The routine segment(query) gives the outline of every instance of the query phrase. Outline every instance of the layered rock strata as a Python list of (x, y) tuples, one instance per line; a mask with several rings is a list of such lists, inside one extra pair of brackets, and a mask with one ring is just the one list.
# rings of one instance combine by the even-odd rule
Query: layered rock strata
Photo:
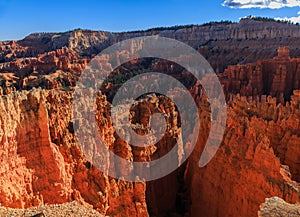
[(203, 147), (206, 141), (201, 138), (193, 154), (189, 159), (186, 174), (186, 185), (190, 187), (190, 198), (191, 202), (190, 211), (190, 216), (194, 217), (207, 216), (256, 216), (260, 205), (267, 198), (274, 196), (278, 196), (291, 203), (299, 203), (300, 196), (299, 173), (299, 114), (299, 91), (295, 91), (291, 101), (284, 106), (280, 104), (276, 104), (276, 99), (270, 97), (261, 99), (256, 101), (237, 96), (233, 100), (230, 104), (228, 111), (227, 129), (221, 146), (210, 163), (201, 169), (198, 162)]
[(244, 96), (258, 97), (264, 95), (269, 95), (277, 98), (277, 101), (283, 103), (289, 100), (294, 90), (300, 89), (300, 58), (290, 58), (290, 51), (288, 47), (278, 47), (278, 55), (272, 59), (268, 60), (257, 61), (256, 63), (251, 63), (242, 65), (230, 66), (222, 73), (218, 75), (224, 87), (224, 91), (229, 95), (239, 93)]
[[(72, 94), (68, 92), (35, 90), (29, 91), (15, 92), (1, 98), (2, 135), (1, 144), (1, 205), (12, 207), (29, 207), (47, 203), (62, 203), (77, 200), (87, 206), (92, 206), (101, 213), (114, 216), (147, 216), (146, 195), (152, 213), (159, 215), (162, 209), (166, 213), (174, 212), (176, 205), (176, 196), (181, 192), (178, 177), (183, 177), (183, 172), (178, 171), (161, 180), (147, 184), (148, 193), (146, 194), (146, 184), (142, 182), (132, 183), (113, 179), (105, 175), (86, 160), (76, 142), (72, 125), (71, 110), (71, 104)], [(210, 163), (203, 168), (199, 168), (198, 161), (209, 131), (209, 110), (202, 109), (200, 116), (203, 118), (202, 133), (195, 150), (189, 160), (185, 173), (185, 185), (189, 188), (190, 207), (186, 201), (190, 216), (210, 216), (231, 215), (255, 216), (259, 208), (259, 204), (269, 197), (278, 196), (291, 203), (299, 202), (299, 175), (298, 164), (299, 111), (300, 95), (296, 90), (290, 103), (284, 106), (276, 104), (276, 100), (270, 97), (256, 101), (248, 101), (243, 97), (238, 97), (233, 100), (228, 110), (227, 130), (222, 144), (216, 155)], [(101, 94), (98, 103), (99, 108), (102, 112), (97, 113), (97, 120), (101, 123), (106, 123), (100, 132), (109, 147), (117, 154), (124, 158), (139, 161), (149, 161), (167, 153), (173, 145), (172, 140), (163, 140), (155, 146), (142, 151), (125, 143), (116, 136), (107, 115), (109, 102)], [(134, 110), (144, 114), (142, 120), (140, 116), (132, 116), (133, 123), (137, 126), (142, 126), (141, 133), (147, 128), (150, 114), (158, 109), (169, 110), (168, 114), (174, 114), (173, 118), (167, 120), (174, 124), (168, 126), (176, 133), (176, 112), (172, 106), (161, 107), (159, 98), (151, 97), (152, 103), (148, 104), (149, 99), (136, 105)], [(160, 206), (155, 197), (160, 193), (170, 205), (164, 203)], [(205, 101), (198, 101), (201, 108), (205, 108)], [(161, 194), (165, 191), (158, 190), (164, 185), (168, 194)], [(115, 165), (115, 169), (122, 169), (122, 165)], [(167, 138), (174, 137), (170, 134)]]
[[(72, 94), (58, 91), (45, 91), (38, 89), (30, 91), (15, 92), (1, 98), (1, 137), (0, 196), (1, 206), (16, 207), (20, 208), (36, 206), (42, 204), (64, 203), (76, 200), (85, 205), (97, 209), (100, 213), (115, 216), (148, 216), (145, 198), (145, 182), (132, 183), (113, 179), (105, 175), (85, 159), (80, 148), (76, 144), (71, 115), (71, 106)], [(102, 127), (102, 134), (109, 146), (116, 146), (111, 123), (102, 112), (98, 117), (99, 121), (108, 123)], [(99, 106), (106, 112), (107, 103), (103, 95), (99, 99)]]

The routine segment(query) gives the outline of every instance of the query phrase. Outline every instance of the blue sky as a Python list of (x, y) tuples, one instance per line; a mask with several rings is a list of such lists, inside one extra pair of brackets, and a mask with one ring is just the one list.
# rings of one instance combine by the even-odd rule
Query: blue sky
[(27, 35), (34, 32), (58, 32), (71, 30), (77, 28), (112, 31), (126, 31), (143, 29), (147, 29), (153, 27), (178, 25), (187, 24), (200, 24), (205, 22), (214, 21), (227, 20), (238, 21), (240, 17), (249, 15), (288, 18), (294, 17), (294, 21), (298, 19), (298, 15), (300, 0), (198, 0), (122, 0), (111, 1), (89, 0), (84, 1), (58, 0), (49, 1), (35, 0), (0, 0), (0, 40), (22, 39)]

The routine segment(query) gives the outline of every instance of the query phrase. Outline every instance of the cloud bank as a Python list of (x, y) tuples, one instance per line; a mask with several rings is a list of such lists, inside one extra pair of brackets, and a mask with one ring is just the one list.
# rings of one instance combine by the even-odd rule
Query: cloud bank
[(291, 17), (277, 18), (274, 19), (278, 20), (289, 21), (293, 23), (300, 23), (300, 10), (298, 13), (299, 16)]
[(285, 7), (300, 7), (300, 0), (225, 0), (222, 5), (227, 7), (234, 8), (266, 8), (277, 9)]

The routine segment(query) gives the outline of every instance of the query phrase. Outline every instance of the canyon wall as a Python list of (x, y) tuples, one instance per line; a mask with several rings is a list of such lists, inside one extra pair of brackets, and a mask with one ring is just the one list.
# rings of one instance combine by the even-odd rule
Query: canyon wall
[[(0, 202), (2, 206), (14, 207), (18, 208), (36, 206), (42, 204), (64, 203), (76, 200), (86, 206), (92, 207), (101, 213), (114, 216), (148, 216), (147, 207), (145, 199), (145, 183), (132, 183), (113, 179), (105, 175), (86, 160), (76, 143), (71, 115), (71, 106), (72, 94), (58, 91), (45, 91), (38, 89), (30, 91), (15, 92), (1, 98), (0, 114), (1, 118), (1, 143), (0, 154), (1, 158), (0, 175)], [(110, 121), (105, 118), (105, 114), (101, 113), (98, 117), (99, 121), (107, 123), (102, 130), (102, 135), (110, 146), (114, 147), (113, 129)], [(107, 104), (103, 95), (99, 99), (99, 105), (105, 112)]]
[[(1, 98), (1, 165), (1, 194), (0, 201), (2, 206), (17, 207), (29, 207), (41, 204), (63, 203), (76, 200), (86, 206), (92, 207), (103, 214), (114, 216), (146, 216), (150, 213), (159, 216), (175, 214), (178, 210), (178, 195), (187, 193), (182, 188), (188, 189), (189, 196), (181, 195), (186, 207), (182, 207), (191, 217), (210, 216), (256, 216), (259, 206), (267, 197), (278, 196), (291, 203), (299, 203), (300, 179), (299, 161), (300, 91), (295, 91), (290, 102), (284, 106), (276, 103), (276, 99), (269, 97), (254, 101), (238, 96), (232, 100), (228, 109), (227, 128), (222, 145), (211, 162), (203, 168), (198, 167), (199, 159), (209, 131), (210, 110), (205, 109), (207, 105), (204, 100), (197, 100), (201, 109), (201, 133), (195, 149), (185, 166), (164, 178), (146, 184), (142, 182), (132, 183), (108, 177), (86, 160), (77, 144), (72, 123), (71, 110), (72, 92), (34, 89), (30, 91), (13, 92)], [(110, 120), (107, 115), (109, 105), (104, 96), (100, 94), (97, 104), (101, 112), (97, 112), (97, 121), (106, 125), (101, 125), (99, 132), (111, 150), (123, 158), (139, 161), (153, 160), (167, 153), (173, 146), (178, 128), (175, 108), (158, 103), (161, 99), (151, 96), (152, 104), (147, 98), (142, 100), (132, 108), (137, 116), (132, 116), (133, 125), (142, 126), (141, 130), (148, 126), (151, 112), (161, 109), (170, 115), (168, 131), (176, 133), (167, 136), (159, 143), (142, 151), (125, 143), (116, 136)], [(126, 169), (121, 166), (106, 161), (117, 169)], [(182, 155), (178, 152), (179, 160)]]
[[(30, 207), (42, 204), (63, 203), (76, 200), (85, 206), (92, 207), (103, 214), (113, 216), (160, 216), (183, 215), (191, 217), (212, 216), (256, 216), (260, 206), (267, 198), (275, 196), (282, 198), (289, 203), (299, 203), (300, 173), (299, 164), (300, 122), (299, 61), (300, 51), (298, 47), (300, 40), (300, 26), (273, 22), (267, 23), (244, 18), (239, 23), (196, 26), (121, 33), (112, 33), (100, 31), (77, 30), (64, 33), (41, 33), (33, 34), (20, 41), (0, 42), (0, 105), (0, 202), (2, 206), (15, 207)], [(194, 47), (207, 58), (217, 72), (224, 89), (228, 102), (228, 114), (227, 127), (221, 147), (211, 162), (202, 169), (197, 165), (208, 135), (211, 115), (205, 95), (200, 86), (193, 86), (183, 69), (160, 60), (144, 62), (149, 69), (168, 73), (186, 82), (199, 106), (201, 136), (191, 157), (180, 168), (164, 178), (147, 183), (143, 182), (131, 183), (109, 177), (96, 168), (84, 155), (78, 146), (73, 126), (72, 111), (72, 91), (77, 79), (92, 57), (109, 45), (128, 38), (155, 34), (180, 40)], [(98, 111), (96, 115), (100, 135), (106, 142), (109, 149), (121, 157), (131, 161), (145, 161), (154, 160), (168, 153), (173, 146), (180, 130), (179, 115), (173, 103), (160, 96), (152, 95), (140, 100), (132, 109), (131, 121), (136, 130), (142, 134), (149, 132), (149, 116), (156, 112), (165, 112), (168, 123), (168, 133), (159, 143), (144, 149), (134, 147), (121, 140), (114, 130), (109, 115), (109, 102), (118, 86), (109, 82), (97, 100)], [(127, 165), (117, 165), (107, 156), (104, 162), (117, 170), (128, 170)], [(123, 65), (118, 70), (119, 75), (131, 69)], [(181, 150), (177, 150), (179, 163), (185, 153)], [(135, 73), (143, 72), (137, 66)], [(40, 87), (48, 90), (34, 89)], [(89, 109), (82, 103), (84, 109)]]
[(129, 32), (112, 33), (101, 31), (77, 30), (64, 33), (38, 33), (32, 34), (18, 42), (23, 46), (30, 46), (34, 47), (40, 44), (44, 44), (45, 51), (47, 50), (61, 49), (64, 45), (81, 53), (91, 50), (91, 47), (100, 48), (101, 43), (107, 46), (120, 41), (136, 37), (155, 35), (159, 35), (163, 37), (173, 38), (188, 44), (193, 47), (197, 48), (202, 43), (212, 40), (254, 40), (265, 40), (277, 38), (299, 38), (300, 34), (299, 31), (300, 27), (296, 25), (274, 22), (263, 22), (250, 19), (241, 19), (240, 23), (218, 23), (210, 25), (192, 25), (187, 27), (161, 28)]
[[(0, 114), (2, 126), (1, 131), (0, 155), (1, 159), (0, 174), (0, 202), (2, 206), (17, 208), (24, 208), (46, 204), (60, 204), (76, 200), (85, 206), (94, 208), (100, 213), (111, 216), (132, 216), (143, 217), (148, 216), (148, 212), (160, 214), (174, 212), (177, 192), (179, 187), (176, 181), (181, 171), (177, 171), (160, 181), (160, 185), (166, 185), (167, 192), (162, 191), (165, 200), (160, 207), (154, 192), (160, 192), (156, 187), (158, 183), (147, 183), (147, 193), (145, 182), (128, 182), (112, 178), (103, 173), (88, 160), (86, 154), (90, 151), (88, 147), (83, 155), (83, 149), (79, 147), (74, 132), (72, 113), (72, 105), (73, 93), (59, 90), (43, 90), (34, 88), (29, 91), (15, 91), (0, 98), (1, 107)], [(145, 149), (131, 146), (118, 137), (113, 128), (109, 113), (110, 105), (105, 96), (100, 94), (97, 99), (97, 110), (96, 117), (100, 136), (105, 142), (107, 147), (117, 155), (130, 161), (145, 161), (154, 160), (167, 153), (174, 146), (179, 130), (177, 121), (178, 117), (173, 103), (163, 97), (152, 96), (141, 100), (133, 106), (132, 123), (135, 129), (142, 134), (149, 131), (149, 117), (154, 112), (162, 112), (166, 114), (167, 124), (167, 135), (156, 144)], [(110, 156), (106, 156), (103, 163), (116, 170), (129, 171), (128, 165), (119, 165), (112, 161)], [(178, 163), (184, 153), (178, 149)], [(85, 103), (83, 109), (90, 110)], [(146, 194), (149, 205), (146, 204)], [(88, 140), (86, 144), (93, 144)], [(169, 189), (171, 181), (173, 185)]]
[(243, 97), (237, 96), (233, 99), (228, 108), (228, 115), (226, 132), (221, 146), (210, 163), (201, 169), (198, 162), (204, 145), (206, 141), (201, 137), (191, 157), (189, 158), (186, 175), (186, 184), (190, 189), (190, 217), (213, 216), (256, 216), (259, 209), (259, 205), (264, 202), (265, 198), (277, 196), (291, 203), (299, 203), (300, 194), (299, 173), (299, 129), (300, 125), (299, 120), (300, 115), (299, 110), (300, 95), (299, 91), (295, 91), (291, 101), (285, 106), (276, 103), (276, 99), (270, 97), (266, 98), (262, 97), (259, 101), (254, 101)]
[(229, 65), (233, 65), (241, 63), (248, 63), (270, 58), (276, 55), (276, 50), (278, 46), (290, 46), (292, 57), (300, 56), (300, 51), (298, 48), (300, 41), (300, 27), (296, 25), (274, 22), (264, 22), (251, 19), (243, 19), (238, 23), (218, 23), (203, 25), (192, 25), (184, 27), (159, 28), (143, 31), (139, 31), (116, 33), (101, 31), (81, 30), (77, 30), (61, 33), (35, 33), (30, 35), (19, 41), (12, 41), (0, 42), (0, 63), (11, 61), (17, 58), (34, 57), (41, 54), (66, 47), (77, 52), (82, 57), (92, 57), (97, 54), (105, 48), (115, 43), (129, 38), (156, 35), (175, 39), (183, 42), (199, 50), (210, 63), (217, 73), (222, 72)]
[(290, 51), (288, 47), (278, 47), (278, 55), (272, 59), (258, 61), (254, 63), (233, 66), (229, 66), (223, 73), (219, 74), (220, 81), (223, 84), (224, 90), (228, 95), (234, 95), (238, 93), (244, 96), (250, 96), (255, 98), (264, 95), (269, 95), (277, 98), (277, 102), (283, 103), (289, 100), (294, 90), (300, 89), (300, 85), (299, 81), (300, 77), (300, 58), (290, 58)]
[[(146, 202), (146, 198), (152, 214), (158, 214), (163, 210), (169, 214), (176, 205), (176, 196), (180, 192), (178, 178), (184, 176), (179, 170), (165, 178), (147, 184), (147, 196), (145, 183), (130, 183), (110, 178), (103, 174), (82, 156), (81, 151), (76, 144), (70, 111), (72, 94), (55, 90), (46, 91), (34, 89), (30, 91), (13, 92), (1, 98), (1, 118), (2, 122), (1, 135), (1, 195), (0, 199), (3, 206), (16, 207), (30, 207), (45, 203), (61, 203), (77, 200), (87, 206), (92, 206), (101, 213), (116, 216), (146, 216), (148, 212)], [(202, 109), (201, 116), (204, 121), (200, 138), (194, 152), (189, 160), (185, 174), (185, 183), (190, 193), (190, 216), (253, 216), (258, 212), (259, 206), (267, 197), (278, 196), (292, 203), (299, 202), (299, 186), (300, 176), (298, 155), (299, 151), (299, 117), (300, 95), (299, 91), (295, 91), (291, 101), (284, 106), (276, 104), (276, 99), (270, 97), (261, 99), (257, 101), (247, 101), (245, 97), (239, 97), (234, 98), (228, 110), (227, 130), (225, 134), (223, 144), (211, 162), (203, 168), (199, 168), (198, 161), (209, 130), (206, 122), (209, 118), (209, 111)], [(98, 104), (103, 112), (98, 114), (99, 122), (108, 124), (100, 132), (114, 152), (125, 158), (132, 156), (137, 160), (150, 160), (168, 152), (173, 144), (163, 140), (155, 149), (151, 147), (148, 151), (142, 152), (137, 148), (132, 148), (114, 136), (113, 129), (106, 113), (108, 104), (102, 95)], [(156, 102), (150, 106), (144, 101), (134, 109), (147, 117), (150, 113), (144, 112), (158, 109)], [(140, 117), (133, 117), (134, 122), (148, 126), (147, 118), (141, 122)], [(170, 125), (171, 129), (175, 130), (177, 122), (172, 122), (176, 125)], [(203, 107), (203, 102), (198, 100), (199, 105)], [(115, 167), (122, 170), (122, 164)], [(162, 200), (158, 199), (159, 194)]]

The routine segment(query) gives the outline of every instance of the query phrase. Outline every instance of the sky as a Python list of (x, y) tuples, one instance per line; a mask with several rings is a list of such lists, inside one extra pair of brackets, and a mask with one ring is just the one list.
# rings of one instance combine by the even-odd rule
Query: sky
[(23, 38), (31, 33), (38, 32), (62, 32), (80, 28), (84, 29), (101, 30), (116, 32), (146, 29), (154, 27), (168, 26), (190, 24), (200, 24), (212, 21), (219, 21), (224, 20), (239, 21), (240, 18), (250, 15), (284, 19), (288, 19), (296, 22), (300, 22), (300, 0), (134, 0), (109, 0), (105, 1), (97, 0), (87, 0), (83, 1), (75, 0), (54, 0), (50, 1), (38, 0), (0, 0), (0, 41), (7, 40), (17, 40)]

